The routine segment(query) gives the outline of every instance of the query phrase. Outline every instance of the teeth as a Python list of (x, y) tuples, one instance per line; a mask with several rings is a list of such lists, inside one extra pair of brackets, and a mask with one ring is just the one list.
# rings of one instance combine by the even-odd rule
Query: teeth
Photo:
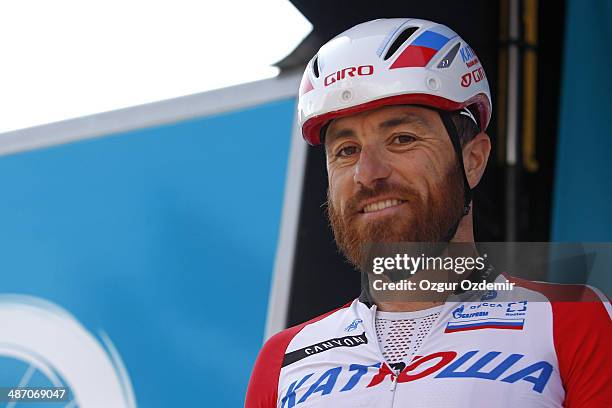
[(396, 199), (388, 199), (381, 201), (377, 202), (366, 205), (363, 209), (364, 213), (366, 213), (383, 210), (383, 209), (401, 204), (403, 201)]

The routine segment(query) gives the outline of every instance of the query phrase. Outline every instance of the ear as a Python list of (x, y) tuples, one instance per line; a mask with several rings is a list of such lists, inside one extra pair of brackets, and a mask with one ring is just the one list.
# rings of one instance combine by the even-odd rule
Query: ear
[(474, 188), (480, 181), (485, 170), (488, 160), (491, 148), (491, 144), (489, 136), (485, 132), (481, 132), (463, 147), (463, 158), (465, 171), (467, 179), (471, 188)]

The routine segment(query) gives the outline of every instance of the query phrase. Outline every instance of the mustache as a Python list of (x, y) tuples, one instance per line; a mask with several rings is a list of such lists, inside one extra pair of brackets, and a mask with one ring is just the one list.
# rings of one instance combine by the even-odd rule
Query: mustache
[(364, 201), (384, 195), (391, 195), (405, 201), (411, 201), (415, 198), (418, 198), (418, 192), (414, 189), (408, 186), (402, 185), (381, 180), (375, 184), (373, 188), (362, 186), (356, 191), (354, 195), (347, 200), (345, 209), (347, 214), (349, 215), (361, 212)]

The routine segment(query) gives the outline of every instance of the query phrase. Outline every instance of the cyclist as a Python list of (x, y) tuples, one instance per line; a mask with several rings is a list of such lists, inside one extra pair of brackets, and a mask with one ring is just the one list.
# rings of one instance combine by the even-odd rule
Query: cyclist
[[(511, 295), (501, 291), (449, 293), (446, 300), (376, 301), (366, 289), (359, 298), (339, 309), (279, 333), (268, 340), (261, 351), (251, 377), (246, 400), (246, 408), (267, 407), (571, 407), (612, 407), (612, 368), (610, 302), (599, 290), (579, 285), (563, 288), (578, 294), (570, 302), (560, 298), (559, 286), (513, 279), (487, 270), (469, 279), (488, 278), (491, 282), (515, 282)], [(486, 131), (493, 110), (489, 88), (482, 64), (466, 42), (446, 26), (420, 19), (381, 19), (357, 25), (326, 43), (308, 64), (300, 86), (298, 110), (303, 136), (312, 145), (325, 144), (328, 174), (328, 211), (336, 242), (349, 261), (359, 268), (365, 242), (473, 242), (472, 191), (484, 173), (491, 147)]]

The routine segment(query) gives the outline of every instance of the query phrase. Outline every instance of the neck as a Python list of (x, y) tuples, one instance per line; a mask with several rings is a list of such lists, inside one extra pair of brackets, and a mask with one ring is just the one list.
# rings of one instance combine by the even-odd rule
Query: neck
[[(384, 302), (386, 301), (375, 302), (379, 311), (398, 312), (408, 312), (422, 310), (438, 306), (445, 302), (441, 300), (433, 301), (411, 301), (402, 301)], [(470, 212), (465, 216), (461, 220), (454, 236), (450, 242), (453, 243), (474, 243), (472, 208)], [(452, 292), (447, 292), (443, 294), (447, 298)]]
[(461, 242), (474, 243), (473, 224), (472, 206), (470, 206), (470, 210), (468, 214), (463, 217), (462, 218), (459, 224), (456, 232), (454, 236), (450, 242)]
[(441, 301), (435, 302), (437, 301), (427, 302), (418, 301), (412, 302), (408, 301), (406, 302), (378, 302), (377, 305), (378, 310), (388, 312), (409, 312), (423, 310), (438, 306), (445, 303)]

